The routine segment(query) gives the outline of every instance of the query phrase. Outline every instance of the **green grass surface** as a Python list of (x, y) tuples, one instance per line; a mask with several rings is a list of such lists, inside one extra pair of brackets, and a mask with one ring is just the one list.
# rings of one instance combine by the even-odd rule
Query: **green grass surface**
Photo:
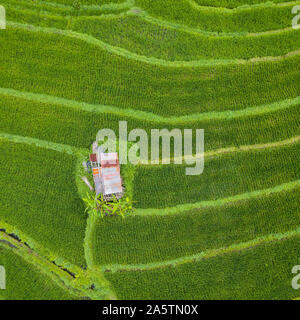
[(192, 210), (175, 215), (139, 217), (140, 216), (129, 217), (125, 220), (118, 218), (112, 218), (104, 220), (98, 220), (93, 234), (94, 252), (94, 259), (99, 265), (118, 264), (135, 264), (155, 262), (174, 259), (195, 254), (205, 250), (214, 249), (251, 240), (255, 238), (273, 233), (287, 232), (300, 225), (299, 196), (300, 188), (289, 192), (283, 192), (264, 197), (241, 201), (224, 206), (199, 209)]
[(79, 7), (74, 8), (75, 0), (68, 4), (48, 2), (46, 1), (38, 1), (14, 0), (2, 0), (1, 3), (6, 9), (7, 20), (14, 21), (32, 23), (38, 23), (39, 25), (66, 28), (69, 26), (71, 21), (76, 17), (85, 16), (83, 17), (92, 16), (97, 16), (105, 14), (117, 14), (123, 12), (125, 12), (132, 7), (134, 0), (129, 0), (119, 3), (107, 3), (99, 2), (96, 4), (85, 4), (81, 2)]
[[(300, 295), (291, 288), (292, 267), (299, 263), (299, 142), (300, 47), (299, 32), (291, 29), (292, 7), (300, 2), (249, 0), (134, 0), (80, 0), (80, 7), (74, 8), (74, 0), (2, 0), (7, 14), (7, 29), (0, 32), (0, 228), (20, 236), (22, 242), (14, 241), (18, 249), (7, 250), (3, 242), (0, 247), (0, 264), (8, 269), (8, 291), (0, 293), (0, 299), (73, 299), (72, 292), (80, 297), (103, 298), (143, 299), (291, 299)], [(148, 135), (153, 128), (205, 129), (205, 152), (230, 147), (232, 152), (206, 159), (203, 175), (186, 177), (185, 166), (172, 165), (137, 167), (133, 181), (126, 180), (126, 186), (138, 209), (128, 218), (87, 219), (81, 197), (88, 188), (80, 184), (78, 150), (72, 147), (89, 149), (99, 129), (110, 128), (117, 132), (120, 119), (128, 121), (128, 131), (137, 128), (145, 129)], [(63, 282), (69, 286), (66, 290), (57, 285)], [(67, 271), (77, 274), (75, 280)]]
[(74, 108), (74, 103), (70, 102), (70, 107), (62, 106), (54, 102), (55, 100), (43, 103), (18, 97), (0, 95), (0, 109), (2, 117), (0, 124), (0, 131), (12, 134), (26, 136), (54, 142), (83, 148), (87, 148), (94, 140), (98, 131), (103, 128), (108, 128), (114, 130), (118, 136), (119, 128), (119, 121), (123, 120), (128, 122), (128, 132), (136, 128), (141, 128), (145, 129), (150, 137), (151, 129), (156, 128), (160, 129), (167, 128), (171, 131), (174, 127), (182, 130), (188, 128), (195, 130), (201, 128), (205, 129), (205, 151), (227, 147), (242, 145), (249, 145), (259, 143), (264, 143), (288, 139), (299, 134), (299, 117), (297, 117), (300, 108), (298, 104), (292, 107), (260, 115), (255, 115), (247, 117), (242, 117), (234, 119), (214, 120), (192, 121), (182, 124), (181, 122), (170, 124), (141, 120), (128, 116), (121, 116), (114, 114), (100, 114), (82, 111)]
[[(82, 0), (78, 2), (83, 6), (88, 5), (101, 5), (115, 3), (113, 4), (118, 4), (126, 2), (125, 0), (86, 0)], [(38, 0), (36, 4), (45, 3), (46, 5), (50, 4), (59, 6), (61, 4), (68, 6), (73, 6), (74, 2), (74, 0), (48, 0), (44, 1)], [(25, 2), (29, 2), (27, 3), (33, 2), (29, 0), (25, 0)]]
[(112, 16), (105, 18), (83, 17), (74, 22), (71, 27), (72, 30), (89, 34), (94, 36), (114, 46), (121, 47), (134, 52), (140, 55), (173, 61), (188, 61), (204, 59), (248, 59), (257, 57), (280, 56), (298, 49), (300, 45), (300, 41), (299, 32), (291, 29), (278, 33), (250, 36), (221, 37), (204, 35), (199, 33), (185, 32), (179, 29), (158, 25), (153, 22), (143, 20), (139, 16), (129, 15), (124, 15), (120, 16)]
[(201, 7), (194, 5), (188, 0), (167, 0), (158, 2), (150, 0), (136, 0), (136, 5), (143, 8), (149, 14), (161, 19), (178, 23), (208, 31), (229, 32), (245, 31), (250, 32), (257, 32), (280, 29), (291, 26), (291, 11), (293, 7), (298, 1), (289, 3), (283, 6), (266, 4), (250, 8), (235, 10), (226, 10), (223, 8), (211, 8)]
[[(114, 46), (123, 48), (140, 55), (173, 61), (190, 61), (202, 59), (248, 59), (257, 57), (278, 56), (286, 54), (299, 48), (299, 31), (291, 29), (274, 33), (258, 35), (251, 35), (245, 36), (245, 34), (224, 37), (189, 31), (185, 31), (181, 28), (171, 27), (155, 20), (150, 17), (142, 15), (137, 15), (133, 13), (118, 15), (107, 15), (102, 17), (98, 15), (68, 18), (54, 13), (36, 12), (29, 9), (16, 9), (15, 5), (7, 8), (7, 20), (33, 24), (45, 27), (54, 27), (62, 29), (69, 29), (95, 36), (97, 38)], [(235, 50), (231, 50), (234, 45)]]
[[(102, 1), (96, 0), (82, 0), (79, 2), (83, 5), (101, 4), (119, 3), (122, 3), (126, 1), (124, 0), (100, 0)], [(71, 5), (74, 3), (74, 0), (46, 0), (49, 2), (56, 3), (60, 3), (64, 4)]]
[[(253, 106), (296, 97), (299, 93), (300, 82), (298, 68), (300, 55), (273, 62), (267, 61), (255, 64), (245, 64), (218, 66), (176, 68), (147, 64), (115, 55), (85, 42), (53, 34), (8, 29), (0, 35), (0, 49), (3, 53), (0, 58), (1, 67), (0, 82), (1, 87), (47, 94), (92, 103), (108, 104), (122, 108), (128, 108), (149, 111), (163, 115), (181, 115), (199, 112), (233, 110), (243, 109), (248, 106)], [(49, 52), (45, 60), (45, 51)]]
[(86, 216), (84, 212), (84, 206), (77, 193), (74, 170), (77, 160), (72, 156), (54, 151), (36, 147), (32, 145), (17, 144), (0, 139), (1, 161), (0, 195), (1, 200), (0, 215), (0, 221), (12, 225), (32, 239), (39, 242), (44, 247), (52, 251), (56, 256), (64, 258), (75, 264), (85, 265), (83, 245), (86, 222)]
[[(136, 128), (143, 128), (148, 134), (150, 138), (152, 128), (162, 129), (167, 128), (170, 130), (177, 128), (183, 130), (189, 128), (195, 130), (201, 128), (205, 130), (205, 151), (228, 147), (273, 142), (289, 139), (299, 133), (299, 105), (285, 108), (283, 103), (283, 109), (260, 115), (256, 115), (231, 119), (217, 120), (190, 121), (183, 124), (179, 121), (178, 123), (170, 124), (137, 119), (133, 117), (106, 113), (102, 114), (87, 112), (76, 109), (71, 100), (68, 108), (51, 101), (42, 103), (35, 100), (29, 100), (19, 97), (1, 95), (0, 104), (0, 109), (2, 117), (0, 125), (0, 131), (16, 135), (20, 135), (58, 143), (71, 145), (76, 147), (87, 148), (94, 140), (98, 131), (103, 128), (113, 129), (118, 137), (120, 119), (128, 122), (128, 132)], [(149, 140), (149, 151), (151, 146)], [(192, 143), (195, 144), (195, 138)]]
[(0, 245), (0, 265), (4, 266), (6, 270), (6, 290), (1, 291), (2, 299), (13, 300), (72, 300), (76, 298), (67, 292), (69, 291), (63, 289), (51, 279), (33, 265), (28, 263), (14, 253), (11, 249), (7, 249), (2, 245)]
[(220, 157), (206, 161), (203, 173), (200, 175), (189, 176), (185, 174), (185, 165), (179, 165), (143, 166), (138, 168), (135, 174), (134, 185), (134, 198), (137, 202), (136, 206), (140, 208), (163, 208), (180, 204), (197, 202), (205, 200), (215, 200), (251, 191), (264, 189), (272, 186), (299, 179), (299, 171), (296, 165), (299, 157), (299, 144), (286, 147), (224, 155)]
[[(241, 6), (243, 6), (260, 5), (269, 1), (266, 0), (191, 0), (198, 4), (202, 6), (224, 7), (227, 8), (235, 8)], [(290, 0), (273, 0), (270, 2), (275, 3), (279, 3), (290, 2)]]
[(171, 267), (163, 269), (144, 272), (122, 272), (110, 274), (106, 274), (107, 278), (111, 281), (115, 288), (120, 299), (140, 299), (144, 300), (151, 299), (261, 299), (289, 299), (296, 298), (300, 294), (292, 288), (291, 283), (292, 275), (291, 270), (293, 266), (299, 264), (300, 237), (299, 236), (289, 240), (283, 240), (242, 251), (224, 255), (194, 263), (181, 265), (175, 268)]

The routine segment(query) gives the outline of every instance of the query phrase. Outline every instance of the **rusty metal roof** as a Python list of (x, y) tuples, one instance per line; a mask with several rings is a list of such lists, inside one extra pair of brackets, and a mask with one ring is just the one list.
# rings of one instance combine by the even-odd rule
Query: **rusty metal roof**
[(101, 166), (104, 167), (119, 166), (118, 153), (102, 153), (101, 152), (100, 157)]

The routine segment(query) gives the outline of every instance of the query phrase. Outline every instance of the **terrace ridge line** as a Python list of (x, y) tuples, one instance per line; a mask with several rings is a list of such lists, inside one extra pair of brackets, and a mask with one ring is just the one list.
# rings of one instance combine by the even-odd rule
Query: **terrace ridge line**
[(24, 99), (30, 101), (35, 101), (45, 103), (50, 103), (66, 107), (77, 109), (88, 112), (101, 114), (105, 113), (109, 113), (129, 118), (153, 122), (169, 124), (182, 124), (187, 123), (191, 124), (191, 122), (213, 120), (224, 120), (264, 114), (286, 109), (300, 104), (300, 96), (279, 101), (268, 104), (255, 106), (233, 111), (232, 110), (218, 111), (213, 111), (201, 113), (197, 113), (181, 116), (166, 117), (150, 112), (126, 108), (121, 108), (114, 106), (87, 103), (49, 95), (45, 94), (21, 91), (9, 88), (0, 88), (0, 95), (10, 96)]
[(116, 55), (124, 57), (124, 58), (133, 60), (152, 65), (174, 68), (194, 67), (217, 66), (230, 65), (253, 64), (264, 62), (269, 61), (267, 62), (279, 61), (293, 56), (300, 55), (300, 50), (293, 51), (281, 56), (271, 57), (260, 57), (248, 59), (205, 59), (190, 61), (172, 61), (140, 55), (119, 47), (113, 46), (98, 39), (90, 35), (69, 30), (58, 29), (54, 28), (37, 26), (10, 21), (7, 21), (7, 27), (33, 32), (39, 32), (51, 34), (57, 34), (82, 41), (94, 46), (99, 47), (103, 50)]
[(113, 273), (120, 272), (150, 271), (152, 270), (163, 269), (169, 267), (176, 267), (185, 264), (189, 263), (193, 263), (223, 255), (241, 251), (248, 249), (248, 250), (264, 244), (273, 242), (280, 241), (300, 236), (300, 226), (293, 230), (282, 233), (270, 234), (256, 238), (246, 242), (241, 242), (237, 244), (233, 244), (229, 246), (215, 249), (211, 249), (207, 250), (188, 256), (180, 257), (175, 259), (157, 262), (146, 264), (128, 264), (130, 265), (115, 264), (103, 266), (96, 268), (102, 270), (102, 272), (109, 271)]

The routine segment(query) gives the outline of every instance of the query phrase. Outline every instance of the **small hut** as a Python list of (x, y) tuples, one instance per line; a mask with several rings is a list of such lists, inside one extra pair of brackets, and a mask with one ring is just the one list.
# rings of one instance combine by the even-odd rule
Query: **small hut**
[(117, 199), (122, 198), (123, 194), (122, 180), (120, 174), (120, 168), (119, 164), (118, 153), (104, 153), (102, 147), (96, 147), (95, 142), (93, 145), (93, 151), (94, 153), (90, 155), (90, 161), (92, 165), (93, 180), (94, 180), (96, 194), (97, 196), (102, 193), (106, 200), (111, 200), (113, 195), (115, 195)]
[(118, 153), (101, 153), (100, 156), (100, 160), (102, 172), (103, 192), (103, 196), (104, 194), (107, 198), (114, 194), (118, 198), (122, 196), (123, 191), (122, 182), (120, 174), (120, 170), (118, 157)]

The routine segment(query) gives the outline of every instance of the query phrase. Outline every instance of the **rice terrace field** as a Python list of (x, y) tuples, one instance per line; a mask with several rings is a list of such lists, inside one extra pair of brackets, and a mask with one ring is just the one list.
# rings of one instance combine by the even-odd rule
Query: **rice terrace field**
[[(300, 5), (300, 1), (265, 0), (0, 0), (0, 5), (6, 10), (6, 28), (0, 30), (0, 263), (6, 270), (6, 288), (0, 291), (0, 300), (74, 300), (91, 299), (95, 300), (232, 299), (299, 299), (300, 291), (292, 287), (293, 267), (300, 264), (300, 28), (292, 27), (293, 8)], [(139, 127), (151, 136), (151, 129), (204, 129), (204, 171), (197, 175), (186, 175), (187, 164), (177, 165), (172, 150), (170, 163), (121, 163), (121, 174), (125, 192), (124, 197), (134, 206), (124, 219), (121, 215), (104, 216), (88, 210), (85, 199), (92, 192), (82, 179), (87, 173), (82, 163), (87, 160), (98, 131), (107, 127), (118, 134), (120, 121), (127, 121), (128, 132)], [(148, 139), (149, 154), (155, 148)], [(192, 151), (197, 154), (197, 146), (193, 139)]]

